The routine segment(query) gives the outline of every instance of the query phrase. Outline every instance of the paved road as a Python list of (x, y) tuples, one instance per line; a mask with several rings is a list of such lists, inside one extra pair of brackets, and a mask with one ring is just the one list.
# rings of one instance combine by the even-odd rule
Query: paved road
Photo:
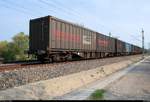
[(117, 100), (121, 99), (126, 100), (130, 99), (137, 100), (141, 99), (144, 100), (150, 100), (150, 57), (148, 57), (148, 58), (129, 67), (119, 71), (101, 80), (97, 80), (97, 81), (93, 83), (83, 87), (77, 90), (67, 94), (63, 96), (54, 98), (54, 99), (61, 100), (85, 100), (94, 90), (99, 89), (105, 89), (106, 91), (104, 99), (109, 100)]

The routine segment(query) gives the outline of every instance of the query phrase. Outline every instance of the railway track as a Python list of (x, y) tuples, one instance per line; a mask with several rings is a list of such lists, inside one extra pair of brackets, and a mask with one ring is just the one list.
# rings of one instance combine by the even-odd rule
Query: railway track
[[(58, 65), (68, 63), (79, 62), (84, 61), (86, 60), (76, 60), (70, 61), (60, 62), (56, 62), (50, 63), (48, 62), (42, 63), (36, 60), (31, 60), (29, 61), (23, 61), (11, 62), (8, 64), (1, 64), (0, 67), (0, 72), (3, 72), (17, 69), (26, 68), (34, 68), (39, 67), (44, 68), (42, 67), (52, 66), (57, 64)], [(127, 57), (129, 56), (121, 56), (117, 57), (113, 57), (101, 58), (102, 61), (113, 58), (118, 58)], [(92, 60), (100, 60), (98, 59), (88, 59), (89, 61)]]
[(17, 69), (26, 68), (34, 68), (39, 67), (50, 66), (51, 65), (52, 66), (54, 64), (60, 64), (65, 63), (72, 62), (74, 61), (60, 62), (56, 62), (50, 63), (48, 62), (42, 63), (36, 60), (32, 60), (34, 61), (20, 61), (14, 62), (16, 61), (10, 62), (6, 62), (8, 63), (4, 62), (7, 64), (0, 64), (0, 72), (8, 71)]
[(7, 65), (4, 64), (2, 65), (0, 65), (0, 72), (9, 71), (7, 70), (12, 70), (16, 69), (21, 68), (21, 64), (5, 64)]
[(6, 64), (0, 65), (0, 90), (10, 88), (16, 86), (24, 85), (28, 83), (36, 82), (37, 81), (50, 79), (71, 74), (96, 68), (102, 66), (107, 65), (112, 63), (116, 63), (121, 61), (135, 59), (133, 58), (138, 58), (141, 56), (139, 55), (135, 55), (137, 56), (132, 56), (116, 57), (99, 59), (89, 60), (74, 61), (68, 62), (51, 63), (41, 64), (43, 63), (33, 64)]
[(36, 65), (37, 63), (37, 65), (41, 63), (35, 60), (29, 60), (27, 61), (16, 61), (8, 62), (4, 62), (4, 64), (0, 64), (0, 72), (5, 71), (17, 69), (27, 67), (31, 65)]

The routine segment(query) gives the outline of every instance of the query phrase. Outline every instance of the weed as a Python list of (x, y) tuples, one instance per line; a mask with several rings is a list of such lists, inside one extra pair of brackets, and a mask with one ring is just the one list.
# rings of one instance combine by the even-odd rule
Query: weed
[(107, 92), (103, 89), (99, 89), (95, 91), (89, 96), (90, 101), (91, 100), (102, 100), (104, 96), (104, 93)]

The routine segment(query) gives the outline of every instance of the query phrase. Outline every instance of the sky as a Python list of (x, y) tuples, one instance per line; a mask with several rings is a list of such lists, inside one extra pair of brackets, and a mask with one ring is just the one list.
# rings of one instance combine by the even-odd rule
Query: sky
[(20, 32), (24, 32), (25, 34), (29, 34), (29, 23), (30, 19), (38, 18), (44, 16), (51, 15), (61, 19), (85, 26), (86, 27), (109, 36), (109, 32), (111, 32), (112, 36), (124, 41), (127, 42), (140, 46), (142, 45), (142, 36), (141, 32), (142, 28), (144, 29), (145, 41), (145, 45), (147, 49), (149, 47), (147, 43), (150, 43), (150, 28), (149, 30), (150, 25), (149, 20), (150, 22), (150, 0), (0, 0), (0, 41), (6, 40), (11, 41), (11, 38), (15, 35)]

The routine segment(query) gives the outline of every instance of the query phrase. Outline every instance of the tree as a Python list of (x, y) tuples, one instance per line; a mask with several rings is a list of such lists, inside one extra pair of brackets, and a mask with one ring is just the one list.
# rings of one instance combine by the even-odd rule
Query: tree
[(14, 60), (15, 58), (15, 53), (14, 52), (16, 51), (13, 51), (13, 44), (11, 43), (6, 42), (8, 41), (1, 41), (0, 44), (0, 57), (4, 58), (5, 62), (7, 60)]
[(4, 52), (3, 53), (2, 57), (3, 57), (5, 61), (15, 60), (16, 59), (15, 56), (16, 53), (14, 49), (14, 44), (12, 43), (8, 43), (6, 47)]
[(15, 45), (13, 45), (16, 55), (15, 53), (16, 57), (15, 55), (16, 59), (17, 60), (26, 60), (27, 59), (27, 55), (23, 54), (25, 53), (23, 52), (29, 48), (29, 37), (22, 32), (19, 33), (15, 36), (13, 38), (13, 44)]
[(10, 42), (4, 41), (0, 42), (0, 57), (4, 58), (5, 61), (16, 60), (24, 60), (28, 59), (26, 54), (24, 54), (24, 51), (28, 49), (29, 47), (29, 37), (22, 32), (19, 33), (12, 38), (12, 42)]
[(8, 44), (8, 42), (6, 41), (1, 41), (0, 44), (0, 57), (2, 57), (4, 51), (5, 51)]

